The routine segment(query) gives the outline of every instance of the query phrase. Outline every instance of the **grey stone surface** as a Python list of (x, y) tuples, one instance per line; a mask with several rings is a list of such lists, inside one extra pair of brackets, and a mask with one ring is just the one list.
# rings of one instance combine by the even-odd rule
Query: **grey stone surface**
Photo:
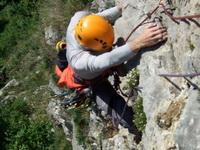
[[(200, 43), (199, 45), (200, 26), (199, 19), (183, 20), (174, 21), (164, 14), (161, 7), (157, 11), (148, 22), (154, 21), (155, 17), (162, 17), (162, 24), (168, 29), (168, 41), (163, 45), (146, 49), (136, 57), (138, 59), (133, 59), (126, 63), (128, 71), (129, 70), (136, 66), (140, 73), (140, 84), (139, 86), (143, 88), (140, 94), (143, 98), (144, 111), (145, 111), (147, 118), (147, 123), (141, 144), (144, 150), (165, 150), (169, 149), (192, 150), (200, 149), (199, 142), (200, 134), (199, 130), (200, 122), (199, 115), (200, 111), (199, 92), (191, 84), (199, 87), (200, 77), (188, 78), (188, 82), (185, 78), (170, 78), (166, 79), (158, 75), (161, 74), (184, 74), (200, 72), (200, 56)], [(133, 28), (141, 22), (146, 16), (150, 12), (157, 6), (158, 1), (142, 0), (137, 0), (133, 1), (129, 0), (116, 0), (116, 4), (122, 4), (124, 8), (122, 16), (115, 24), (115, 29), (116, 35), (126, 38)], [(170, 1), (173, 3), (167, 6), (168, 10), (172, 12), (174, 16), (181, 16), (199, 14), (200, 4), (198, 0), (192, 1)], [(145, 25), (143, 25), (131, 36), (130, 40), (135, 38)], [(121, 28), (123, 25), (123, 31)]]
[(179, 126), (174, 134), (175, 140), (180, 150), (181, 149), (188, 149), (193, 150), (200, 149), (200, 127), (199, 129), (200, 122), (200, 118), (199, 114), (200, 110), (200, 92), (196, 90), (192, 90), (192, 88), (189, 92), (188, 98), (186, 103), (185, 108), (181, 117), (180, 120)]

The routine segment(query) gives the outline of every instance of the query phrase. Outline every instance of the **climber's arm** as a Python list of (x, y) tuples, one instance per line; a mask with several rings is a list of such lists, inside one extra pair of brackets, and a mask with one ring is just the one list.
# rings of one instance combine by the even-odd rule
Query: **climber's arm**
[(98, 15), (99, 15), (105, 18), (110, 22), (108, 23), (114, 24), (117, 19), (121, 16), (122, 12), (122, 6), (120, 5), (113, 7), (103, 11), (103, 12), (98, 13)]

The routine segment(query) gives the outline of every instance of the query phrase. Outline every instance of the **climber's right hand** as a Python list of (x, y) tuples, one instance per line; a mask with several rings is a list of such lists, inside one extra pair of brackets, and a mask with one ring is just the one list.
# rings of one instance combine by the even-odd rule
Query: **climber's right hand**
[(133, 52), (137, 52), (143, 48), (152, 46), (162, 41), (163, 41), (167, 40), (168, 36), (167, 38), (167, 33), (166, 28), (162, 27), (163, 26), (158, 26), (154, 23), (152, 23), (146, 26), (138, 37), (130, 42), (129, 43), (130, 46), (133, 51)]

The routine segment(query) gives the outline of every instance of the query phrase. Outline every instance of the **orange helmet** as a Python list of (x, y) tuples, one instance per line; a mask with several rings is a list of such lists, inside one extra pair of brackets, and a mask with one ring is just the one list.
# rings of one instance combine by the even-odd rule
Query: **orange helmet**
[(66, 42), (64, 41), (59, 41), (56, 45), (56, 51), (58, 51), (58, 52), (64, 48), (66, 47)]
[(75, 28), (75, 37), (80, 44), (86, 47), (88, 47), (94, 50), (98, 51), (109, 50), (111, 47), (114, 41), (114, 30), (111, 24), (104, 18), (98, 15), (91, 14), (80, 19)]

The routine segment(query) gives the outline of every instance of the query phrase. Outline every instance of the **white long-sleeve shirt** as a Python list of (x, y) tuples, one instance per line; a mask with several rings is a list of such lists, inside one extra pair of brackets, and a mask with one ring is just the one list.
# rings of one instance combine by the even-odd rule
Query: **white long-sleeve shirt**
[[(75, 27), (79, 20), (83, 17), (89, 14), (89, 13), (85, 11), (81, 11), (76, 13), (75, 14), (71, 19), (70, 23), (67, 30), (67, 38), (66, 36), (67, 42), (67, 59), (69, 64), (72, 68), (81, 78), (86, 79), (93, 79), (100, 75), (101, 73), (107, 69), (118, 65), (130, 59), (134, 56), (137, 54), (133, 52), (132, 52), (129, 45), (127, 44), (124, 45), (120, 47), (113, 49), (112, 51), (106, 52), (99, 54), (91, 53), (91, 51), (88, 51), (83, 48), (78, 42), (75, 38)], [(117, 7), (114, 7), (97, 14), (107, 19), (110, 23), (114, 23), (121, 15), (121, 13)]]

